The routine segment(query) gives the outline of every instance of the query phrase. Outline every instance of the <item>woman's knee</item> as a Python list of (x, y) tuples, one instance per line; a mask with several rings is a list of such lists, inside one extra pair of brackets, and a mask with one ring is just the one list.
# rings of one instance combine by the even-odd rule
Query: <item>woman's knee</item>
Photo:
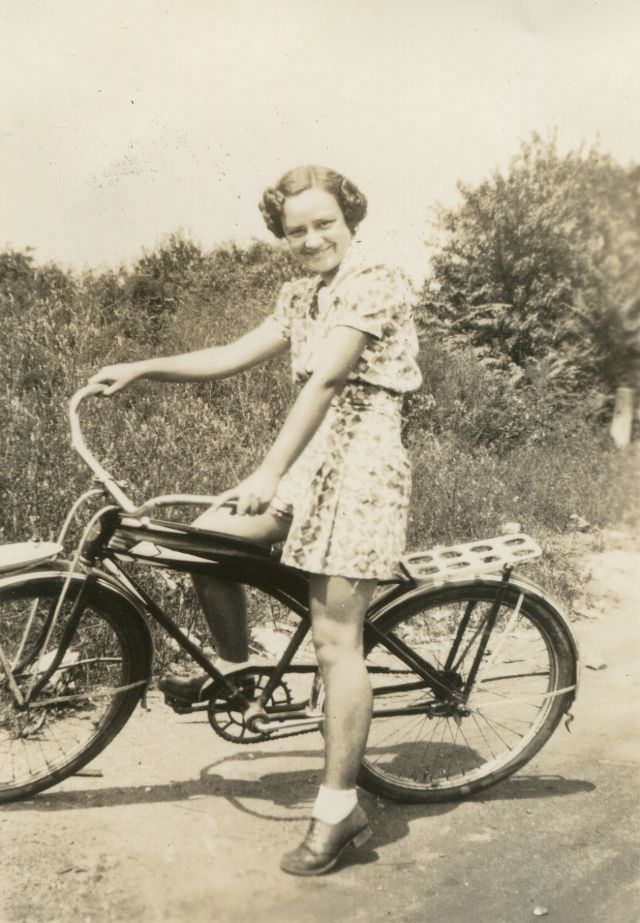
[(366, 611), (375, 586), (375, 581), (359, 581), (336, 577), (322, 577), (315, 575), (311, 577), (310, 598), (313, 640), (317, 659), (321, 668), (327, 668), (341, 661), (355, 657), (362, 658), (362, 628)]
[(321, 670), (326, 670), (338, 664), (355, 658), (359, 660), (363, 658), (361, 634), (344, 634), (328, 632), (318, 632), (314, 631), (313, 638), (316, 659)]
[(286, 536), (290, 526), (291, 521), (270, 511), (255, 516), (247, 515), (237, 515), (225, 508), (217, 508), (211, 507), (195, 520), (192, 525), (204, 530), (229, 535), (259, 544), (269, 544), (283, 540)]

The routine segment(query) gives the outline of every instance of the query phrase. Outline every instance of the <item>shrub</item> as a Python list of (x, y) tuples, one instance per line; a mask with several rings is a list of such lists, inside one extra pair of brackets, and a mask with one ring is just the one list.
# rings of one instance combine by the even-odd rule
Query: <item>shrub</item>
[[(9, 348), (0, 371), (0, 536), (4, 541), (54, 537), (72, 501), (88, 486), (88, 473), (70, 448), (65, 410), (68, 398), (102, 364), (195, 349), (209, 343), (223, 343), (253, 326), (271, 310), (279, 286), (295, 271), (290, 259), (278, 248), (259, 243), (242, 248), (230, 243), (207, 253), (177, 236), (127, 270), (72, 274), (51, 265), (36, 268), (29, 253), (0, 253), (0, 335)], [(568, 527), (573, 512), (597, 526), (635, 517), (637, 508), (627, 495), (636, 453), (612, 453), (602, 428), (585, 423), (572, 405), (557, 404), (557, 392), (540, 370), (489, 361), (472, 346), (463, 347), (426, 329), (421, 357), (426, 388), (410, 398), (406, 436), (415, 465), (413, 514), (409, 541), (413, 548), (497, 533), (501, 521), (517, 519), (535, 534), (557, 534)], [(87, 441), (108, 469), (124, 479), (133, 498), (173, 492), (215, 493), (247, 474), (266, 451), (293, 395), (284, 357), (227, 381), (171, 385), (144, 381), (109, 400), (93, 400), (82, 409)], [(157, 311), (148, 287), (144, 294), (135, 281), (144, 272), (166, 295)], [(564, 561), (554, 575), (552, 558), (544, 575), (553, 583), (566, 568)], [(171, 600), (182, 607), (180, 593)]]
[(456, 208), (440, 209), (436, 220), (440, 234), (433, 259), (433, 273), (424, 286), (422, 319), (425, 326), (515, 374), (533, 365), (558, 395), (574, 395), (588, 387), (603, 389), (606, 398), (616, 386), (637, 382), (640, 353), (640, 326), (637, 314), (631, 307), (640, 287), (640, 166), (622, 167), (595, 149), (559, 154), (554, 138), (546, 141), (534, 134), (502, 174), (498, 171), (475, 187), (460, 183), (461, 204)]

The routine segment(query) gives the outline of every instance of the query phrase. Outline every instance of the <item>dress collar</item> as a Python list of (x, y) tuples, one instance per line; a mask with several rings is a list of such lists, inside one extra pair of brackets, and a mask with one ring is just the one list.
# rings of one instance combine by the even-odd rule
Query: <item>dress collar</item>
[(366, 248), (359, 239), (355, 238), (352, 241), (344, 257), (339, 266), (337, 273), (328, 284), (324, 284), (320, 275), (314, 277), (317, 290), (323, 290), (323, 297), (328, 297), (342, 282), (346, 277), (357, 274), (374, 265), (376, 262), (367, 257)]

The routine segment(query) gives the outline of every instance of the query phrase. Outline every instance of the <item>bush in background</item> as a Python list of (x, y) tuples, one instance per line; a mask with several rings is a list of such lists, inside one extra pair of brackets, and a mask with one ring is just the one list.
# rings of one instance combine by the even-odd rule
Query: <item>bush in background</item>
[[(409, 398), (405, 435), (415, 467), (410, 548), (497, 534), (504, 520), (517, 520), (536, 535), (551, 537), (571, 527), (572, 516), (581, 516), (594, 526), (637, 520), (637, 504), (629, 492), (637, 465), (637, 451), (614, 452), (598, 416), (614, 382), (595, 361), (590, 342), (618, 369), (618, 336), (597, 306), (612, 310), (625, 332), (638, 311), (633, 308), (622, 321), (617, 306), (635, 238), (617, 229), (619, 245), (603, 254), (590, 284), (577, 288), (584, 267), (559, 233), (550, 236), (551, 207), (542, 196), (526, 221), (519, 222), (527, 176), (552, 167), (567, 186), (582, 162), (577, 155), (567, 163), (537, 140), (518, 162), (515, 178), (495, 178), (478, 191), (464, 190), (461, 212), (448, 215), (450, 237), (434, 260), (434, 277), (426, 284), (420, 317), (425, 388)], [(0, 315), (3, 361), (0, 371), (0, 539), (53, 538), (74, 498), (88, 486), (87, 471), (70, 448), (66, 415), (67, 398), (101, 365), (153, 355), (188, 351), (232, 339), (255, 325), (272, 309), (279, 287), (296, 272), (285, 250), (258, 242), (242, 248), (232, 243), (206, 252), (184, 236), (174, 235), (129, 268), (79, 274), (35, 264), (30, 253), (0, 252)], [(133, 499), (174, 492), (215, 493), (247, 474), (265, 452), (292, 398), (286, 359), (279, 359), (227, 381), (178, 385), (142, 382), (109, 400), (94, 399), (82, 408), (88, 443), (110, 471), (123, 478)], [(587, 177), (609, 177), (628, 213), (627, 181), (634, 176), (590, 155)], [(555, 555), (544, 563), (543, 582), (570, 596), (570, 562)], [(583, 357), (579, 337), (566, 331), (583, 310), (594, 330)], [(526, 254), (538, 254), (545, 268), (538, 280)], [(178, 580), (178, 606), (186, 591)], [(611, 268), (614, 251), (620, 268)]]
[[(4, 540), (54, 535), (71, 501), (87, 483), (87, 472), (70, 449), (66, 413), (68, 399), (101, 365), (153, 355), (189, 351), (207, 343), (224, 342), (254, 326), (272, 307), (279, 285), (291, 275), (291, 262), (274, 248), (258, 243), (243, 249), (230, 244), (208, 254), (176, 235), (151, 254), (146, 254), (131, 269), (79, 275), (62, 272), (56, 265), (36, 266), (30, 253), (0, 253), (0, 316), (4, 358), (0, 371), (0, 424), (3, 436), (0, 446), (0, 526)], [(133, 497), (178, 490), (208, 493), (217, 491), (247, 472), (272, 434), (274, 423), (290, 399), (289, 381), (284, 362), (275, 362), (228, 382), (175, 385), (142, 383), (109, 401), (95, 399), (82, 408), (89, 443), (112, 470), (134, 486)]]
[(484, 363), (505, 373), (503, 379), (511, 389), (525, 390), (542, 379), (556, 400), (576, 408), (575, 395), (590, 392), (590, 402), (580, 401), (580, 409), (591, 412), (609, 405), (616, 386), (640, 384), (639, 370), (640, 348), (640, 166), (622, 167), (595, 149), (559, 154), (554, 137), (545, 141), (534, 133), (502, 174), (499, 170), (475, 187), (459, 183), (461, 202), (456, 208), (440, 209), (435, 220), (439, 232), (432, 273), (424, 285), (421, 318), (426, 331), (465, 349), (472, 349)]

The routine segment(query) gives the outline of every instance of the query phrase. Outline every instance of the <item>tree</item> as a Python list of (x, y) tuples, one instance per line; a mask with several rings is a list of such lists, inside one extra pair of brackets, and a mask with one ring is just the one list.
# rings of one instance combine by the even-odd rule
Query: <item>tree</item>
[(640, 341), (637, 301), (640, 291), (640, 166), (622, 167), (596, 149), (559, 154), (555, 138), (544, 140), (536, 134), (522, 146), (504, 174), (498, 171), (476, 187), (458, 184), (462, 202), (457, 208), (438, 210), (436, 224), (442, 235), (423, 294), (423, 322), (446, 336), (453, 345), (465, 343), (488, 363), (508, 371), (513, 382), (541, 375), (564, 391), (596, 386), (610, 392), (614, 386), (636, 381)]

